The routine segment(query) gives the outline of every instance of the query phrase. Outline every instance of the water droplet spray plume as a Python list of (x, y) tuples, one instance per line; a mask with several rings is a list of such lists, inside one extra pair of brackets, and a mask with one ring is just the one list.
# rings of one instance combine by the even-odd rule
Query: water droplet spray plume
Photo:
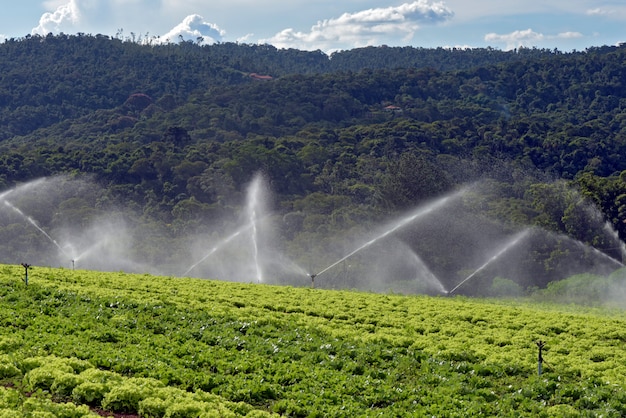
[(344, 261), (379, 241), (418, 219), (440, 208), (453, 199), (461, 196), (469, 190), (465, 188), (456, 192), (451, 195), (445, 196), (420, 208), (415, 212), (392, 225), (382, 233), (331, 264), (317, 273), (309, 276), (317, 277), (338, 265)]
[(5, 205), (7, 206), (17, 213), (34, 227), (41, 233), (51, 242), (66, 256), (70, 259), (72, 258), (71, 255), (66, 252), (63, 247), (59, 245), (57, 241), (50, 236), (43, 228), (41, 228), (33, 218), (27, 215), (18, 208), (5, 199), (4, 201)]
[(626, 258), (626, 245), (619, 237), (618, 233), (610, 222), (606, 221), (604, 225), (604, 228), (617, 244), (617, 249), (619, 249), (621, 259), (620, 264), (624, 265), (623, 263)]
[(238, 236), (250, 227), (250, 225), (244, 225), (244, 226), (220, 242), (216, 245), (204, 256), (198, 261), (192, 265), (184, 272), (182, 276), (187, 276), (190, 272), (216, 252), (220, 249)]
[(415, 261), (419, 267), (418, 271), (421, 273), (420, 275), (425, 282), (434, 286), (435, 286), (438, 292), (444, 294), (448, 293), (443, 284), (432, 271), (430, 271), (422, 259), (413, 251), (413, 256)]
[(260, 260), (259, 247), (259, 227), (260, 219), (259, 212), (261, 211), (262, 199), (263, 179), (261, 175), (256, 175), (247, 190), (246, 197), (246, 205), (245, 212), (247, 221), (246, 224), (215, 246), (203, 257), (199, 261), (195, 263), (184, 272), (183, 276), (187, 275), (200, 264), (224, 246), (247, 230), (251, 230), (251, 236), (252, 256), (256, 278), (259, 283), (263, 281), (263, 274)]
[(249, 261), (243, 266), (237, 266), (228, 271), (232, 278), (247, 267), (251, 268), (257, 283), (265, 282), (265, 276), (268, 275), (268, 270), (274, 274), (287, 271), (301, 275), (307, 275), (306, 271), (292, 260), (281, 255), (280, 251), (262, 252), (263, 243), (271, 240), (272, 231), (269, 225), (270, 220), (266, 210), (266, 186), (265, 179), (262, 174), (256, 174), (246, 190), (246, 204), (242, 215), (243, 225), (233, 233), (221, 241), (199, 260), (186, 270), (183, 276), (187, 275), (194, 269), (239, 236), (249, 237), (250, 251), (244, 250), (249, 257)]
[[(108, 237), (104, 237), (106, 238), (99, 241), (87, 248), (85, 250), (74, 257), (71, 259), (75, 262), (77, 262), (83, 259), (88, 257), (102, 247), (107, 245), (109, 243), (110, 239)], [(77, 251), (73, 250), (72, 252), (73, 254)]]
[(258, 174), (254, 179), (249, 188), (247, 193), (248, 199), (246, 207), (249, 223), (251, 227), (251, 237), (253, 256), (253, 260), (255, 268), (257, 281), (259, 283), (263, 281), (263, 276), (259, 258), (258, 229), (258, 215), (257, 211), (260, 206), (260, 198), (262, 182), (262, 177)]
[[(366, 242), (360, 241), (355, 242), (357, 248), (321, 270), (316, 274), (311, 274), (286, 257), (281, 257), (280, 251), (268, 250), (270, 244), (281, 241), (272, 239), (273, 228), (266, 221), (270, 218), (265, 211), (266, 193), (267, 189), (262, 176), (258, 175), (251, 182), (246, 191), (245, 206), (241, 212), (241, 217), (233, 232), (225, 238), (220, 238), (209, 245), (195, 245), (194, 251), (200, 251), (201, 259), (191, 265), (172, 264), (171, 268), (179, 271), (188, 268), (182, 276), (186, 276), (202, 263), (228, 245), (227, 251), (234, 251), (206, 268), (212, 272), (219, 271), (227, 279), (254, 279), (259, 282), (277, 278), (292, 283), (294, 275), (310, 278), (312, 284), (317, 276), (322, 275), (361, 251), (373, 246), (377, 242), (386, 246), (390, 241), (380, 242), (408, 225), (421, 219), (432, 220), (428, 215), (434, 212), (443, 217), (447, 212), (446, 204), (465, 193), (471, 186), (421, 206), (410, 212), (408, 216), (397, 218), (379, 229), (380, 234)], [(65, 190), (59, 187), (48, 187), (56, 179), (52, 178), (43, 178), (0, 193), (0, 202), (4, 202), (6, 208), (18, 215), (34, 228), (58, 249), (58, 253), (70, 260), (92, 266), (102, 266), (109, 269), (112, 261), (110, 243), (117, 251), (120, 242), (118, 230), (113, 237), (107, 238), (107, 231), (115, 228), (99, 228), (90, 234), (75, 234), (75, 229), (61, 229), (48, 233), (45, 225), (40, 225), (34, 218), (27, 215), (29, 206), (25, 202), (37, 202), (43, 189)], [(430, 272), (425, 264), (413, 249), (398, 256), (407, 267), (403, 272), (419, 271), (415, 276), (406, 275), (407, 283), (414, 277), (419, 277), (420, 284), (429, 283), (429, 290), (450, 294), (454, 293), (506, 252), (517, 245), (524, 237), (528, 231), (526, 230), (515, 236), (502, 247), (497, 248), (498, 252), (485, 263), (448, 292), (434, 273)], [(609, 261), (620, 268), (625, 266), (617, 259), (626, 257), (626, 245), (620, 240), (611, 224), (606, 223), (604, 231), (614, 239), (606, 239), (607, 248), (600, 250), (580, 242), (576, 248), (583, 248), (594, 262), (601, 260)], [(375, 281), (382, 277), (397, 277), (392, 275), (384, 275), (386, 271), (382, 267), (378, 270), (370, 269), (372, 283), (369, 283), (359, 271), (354, 277), (365, 285), (379, 285)], [(81, 244), (60, 246), (55, 238), (60, 238), (61, 243), (70, 242), (74, 243), (83, 236), (96, 236), (96, 240), (82, 240)], [(65, 180), (62, 187), (69, 186), (67, 196), (78, 195), (76, 186)], [(149, 265), (141, 265), (136, 270), (146, 271)], [(120, 254), (127, 255), (119, 251), (114, 254), (116, 263)], [(243, 263), (237, 263), (242, 257), (247, 257)], [(234, 240), (246, 239), (240, 242), (235, 245)], [(438, 225), (432, 221), (433, 230)], [(66, 231), (72, 235), (66, 236), (62, 233)], [(203, 256), (202, 252), (206, 249), (210, 250)], [(381, 263), (375, 261), (377, 269)], [(415, 235), (414, 239), (420, 239), (419, 235)], [(432, 237), (438, 239), (436, 232)], [(483, 248), (477, 243), (477, 249)], [(599, 226), (605, 224), (603, 219)], [(614, 251), (605, 253), (606, 249)], [(424, 246), (426, 248), (441, 248)]]
[(449, 295), (453, 294), (456, 290), (460, 288), (462, 285), (470, 280), (496, 260), (501, 256), (512, 248), (516, 246), (519, 242), (529, 234), (530, 229), (526, 229), (515, 235), (511, 240), (510, 240), (494, 255), (489, 259), (482, 265), (453, 288), (448, 292)]
[(590, 246), (589, 246), (578, 240), (574, 240), (575, 244), (581, 248), (583, 252), (586, 251), (590, 250), (595, 254), (613, 263), (617, 266), (621, 268), (625, 266), (622, 262), (609, 255), (602, 251), (594, 247)]

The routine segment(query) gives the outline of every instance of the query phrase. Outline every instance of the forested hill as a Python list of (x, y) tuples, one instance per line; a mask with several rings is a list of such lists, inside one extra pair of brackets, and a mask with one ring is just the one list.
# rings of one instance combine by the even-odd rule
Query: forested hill
[[(347, 229), (405, 210), (469, 181), (489, 178), (497, 186), (480, 210), (504, 222), (536, 224), (575, 236), (585, 243), (596, 238), (574, 214), (579, 197), (568, 192), (572, 187), (599, 206), (604, 220), (626, 238), (626, 185), (622, 174), (626, 169), (626, 47), (605, 46), (573, 53), (528, 49), (506, 52), (490, 49), (460, 50), (372, 47), (331, 54), (278, 49), (264, 45), (144, 45), (136, 40), (82, 35), (10, 39), (0, 45), (0, 184), (6, 189), (35, 178), (64, 173), (93, 175), (114, 199), (135, 208), (141, 220), (171, 226), (178, 233), (197, 229), (204, 220), (231, 213), (254, 174), (262, 170), (270, 182), (274, 198), (273, 206), (294, 222), (291, 239)], [(557, 178), (566, 180), (567, 188), (553, 181)]]
[(431, 68), (439, 70), (453, 70), (553, 55), (550, 51), (528, 50), (505, 52), (491, 49), (469, 50), (456, 50), (412, 48), (365, 48), (333, 53), (330, 57), (320, 51), (312, 52), (278, 49), (268, 45), (242, 45), (226, 43), (202, 47), (191, 42), (163, 45), (141, 45), (135, 40), (95, 36), (50, 35), (46, 37), (31, 36), (21, 39), (12, 39), (0, 44), (0, 122), (2, 126), (0, 139), (6, 139), (13, 135), (23, 135), (37, 128), (48, 126), (59, 121), (84, 115), (94, 110), (110, 108), (119, 105), (133, 92), (141, 92), (156, 98), (172, 95), (180, 100), (186, 100), (192, 92), (205, 91), (209, 86), (238, 84), (250, 81), (249, 74), (256, 73), (276, 77), (292, 74), (317, 74), (344, 71), (358, 72), (364, 69)]

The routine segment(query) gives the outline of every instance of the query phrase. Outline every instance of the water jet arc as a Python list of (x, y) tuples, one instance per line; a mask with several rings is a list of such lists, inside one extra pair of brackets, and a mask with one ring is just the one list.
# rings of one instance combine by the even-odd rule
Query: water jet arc
[(192, 265), (184, 272), (182, 276), (186, 276), (195, 268), (225, 245), (234, 239), (247, 229), (251, 227), (251, 225), (245, 225), (245, 226), (236, 231), (213, 247), (207, 254), (198, 261)]
[(258, 212), (260, 208), (261, 198), (262, 176), (256, 175), (248, 190), (248, 199), (246, 209), (250, 225), (252, 229), (251, 233), (252, 243), (253, 259), (257, 282), (263, 282), (263, 274), (259, 258), (259, 249)]
[(58, 242), (54, 239), (41, 227), (37, 223), (33, 218), (27, 215), (17, 207), (12, 204), (8, 201), (4, 200), (5, 205), (7, 206), (17, 213), (28, 222), (41, 233), (62, 252), (66, 256), (71, 259), (71, 255), (68, 254)]
[(502, 248), (486, 262), (477, 269), (458, 284), (447, 293), (449, 295), (453, 294), (458, 288), (471, 279), (478, 273), (483, 270), (489, 265), (503, 254), (516, 245), (530, 232), (530, 229), (525, 229), (516, 235)]
[(325, 272), (331, 269), (347, 259), (370, 246), (376, 242), (386, 237), (420, 217), (425, 215), (441, 207), (450, 200), (465, 193), (466, 189), (463, 189), (451, 195), (446, 196), (435, 201), (411, 215), (404, 218), (381, 234), (367, 242), (330, 265), (320, 271), (314, 275), (316, 277)]

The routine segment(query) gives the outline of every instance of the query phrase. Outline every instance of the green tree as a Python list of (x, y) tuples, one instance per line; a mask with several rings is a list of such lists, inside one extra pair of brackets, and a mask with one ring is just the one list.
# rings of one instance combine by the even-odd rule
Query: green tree
[(424, 201), (440, 195), (450, 189), (451, 184), (447, 176), (439, 167), (424, 156), (411, 153), (405, 153), (400, 156), (399, 160), (390, 162), (380, 185), (381, 203), (385, 206), (399, 210), (415, 207)]

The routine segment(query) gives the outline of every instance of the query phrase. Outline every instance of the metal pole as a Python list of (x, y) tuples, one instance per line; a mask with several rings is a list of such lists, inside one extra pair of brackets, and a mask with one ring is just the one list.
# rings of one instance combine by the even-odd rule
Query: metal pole
[(24, 281), (26, 286), (28, 286), (28, 270), (30, 267), (30, 265), (26, 263), (22, 263), (21, 265), (25, 268), (25, 276)]
[(545, 342), (544, 342), (540, 340), (535, 343), (538, 347), (538, 375), (541, 376), (542, 374), (542, 365), (543, 363), (542, 350), (545, 346)]

